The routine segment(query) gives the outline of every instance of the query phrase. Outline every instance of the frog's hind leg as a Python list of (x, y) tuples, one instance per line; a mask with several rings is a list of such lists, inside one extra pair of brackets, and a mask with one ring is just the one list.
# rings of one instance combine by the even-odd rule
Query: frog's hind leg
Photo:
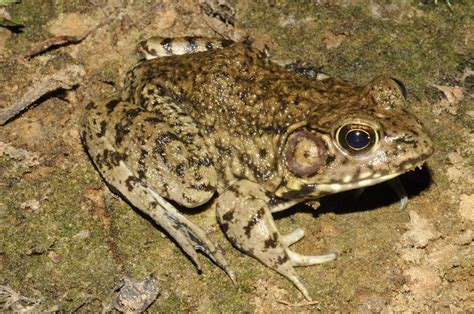
[(174, 38), (158, 37), (153, 37), (141, 42), (138, 47), (138, 52), (142, 58), (148, 60), (160, 57), (175, 55), (180, 55), (206, 51), (216, 49), (226, 48), (233, 43), (233, 41), (224, 39), (199, 37), (178, 37)]
[(265, 191), (257, 184), (244, 179), (235, 183), (220, 195), (217, 201), (217, 216), (223, 230), (231, 242), (238, 248), (289, 279), (302, 292), (306, 299), (311, 299), (307, 290), (300, 278), (294, 270), (294, 266), (308, 266), (334, 259), (335, 255), (319, 256), (302, 256), (287, 247), (301, 238), (304, 234), (300, 228), (286, 236), (282, 236), (279, 232), (272, 217), (269, 205), (269, 198)]
[[(134, 162), (131, 157), (136, 151), (139, 153), (145, 151), (146, 146), (136, 146), (127, 141), (127, 138), (142, 142), (144, 135), (140, 138), (130, 123), (127, 128), (122, 122), (117, 122), (114, 112), (128, 121), (132, 116), (138, 119), (143, 119), (137, 128), (141, 128), (148, 121), (156, 124), (158, 117), (150, 116), (150, 112), (142, 111), (138, 112), (133, 104), (116, 100), (97, 105), (92, 103), (87, 107), (88, 113), (83, 116), (81, 138), (83, 143), (97, 168), (107, 183), (123, 196), (133, 205), (149, 216), (173, 238), (196, 265), (199, 270), (201, 269), (197, 251), (201, 251), (208, 255), (217, 265), (224, 269), (235, 284), (235, 274), (229, 267), (221, 249), (212, 241), (208, 237), (204, 231), (178, 212), (176, 208), (159, 194), (165, 194), (176, 201), (185, 196), (182, 190), (186, 191), (186, 187), (179, 186), (179, 182), (175, 182), (166, 190), (164, 186), (150, 185), (144, 177), (146, 169), (142, 159), (137, 159), (138, 165), (130, 167)], [(194, 191), (202, 193), (182, 201), (201, 203), (212, 196), (213, 191)], [(196, 175), (203, 175), (202, 171), (209, 171), (213, 169), (202, 170), (202, 162), (198, 169), (194, 169)], [(180, 162), (177, 166), (186, 170), (185, 164)], [(107, 126), (112, 120), (116, 127)], [(155, 136), (160, 136), (160, 132), (156, 129)], [(160, 165), (152, 164), (153, 170)], [(187, 127), (183, 126), (183, 132), (189, 136), (185, 131)], [(118, 145), (117, 136), (122, 137)], [(159, 175), (148, 173), (148, 177)], [(169, 130), (165, 129), (166, 134), (169, 134)], [(155, 177), (157, 181), (163, 180)], [(193, 189), (192, 185), (187, 189)], [(153, 158), (157, 156), (147, 156)]]

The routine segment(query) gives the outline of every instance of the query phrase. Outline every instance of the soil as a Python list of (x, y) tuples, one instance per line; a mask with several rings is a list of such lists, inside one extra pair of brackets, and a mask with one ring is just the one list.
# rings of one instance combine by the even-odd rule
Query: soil
[[(159, 289), (159, 294), (149, 308), (149, 312), (300, 312), (470, 312), (474, 307), (473, 223), (474, 219), (474, 44), (474, 2), (470, 1), (326, 1), (174, 0), (140, 1), (68, 1), (38, 0), (9, 5), (0, 9), (23, 27), (0, 27), (0, 111), (8, 108), (45, 77), (73, 65), (82, 65), (85, 75), (77, 75), (74, 86), (49, 92), (0, 128), (0, 308), (13, 311), (65, 311), (96, 312), (117, 309), (116, 299), (123, 281), (139, 282), (146, 279)], [(224, 272), (202, 255), (203, 270), (199, 274), (192, 263), (163, 231), (109, 190), (93, 167), (80, 142), (78, 120), (87, 103), (106, 99), (120, 92), (123, 75), (136, 60), (135, 47), (139, 41), (155, 35), (224, 37), (235, 40), (249, 39), (279, 62), (297, 61), (323, 67), (325, 73), (364, 85), (379, 74), (403, 80), (408, 89), (408, 106), (425, 124), (432, 134), (436, 151), (423, 168), (400, 177), (409, 195), (408, 207), (401, 210), (396, 195), (384, 184), (367, 189), (360, 195), (344, 193), (322, 199), (318, 211), (303, 204), (280, 215), (277, 223), (284, 234), (297, 226), (305, 228), (306, 236), (294, 249), (304, 254), (338, 253), (338, 259), (331, 263), (298, 269), (315, 301), (307, 303), (289, 281), (232, 247), (216, 224), (212, 211), (189, 211), (190, 218), (202, 226), (222, 245), (238, 279), (238, 285), (234, 287)], [(58, 36), (75, 36), (82, 40), (61, 42), (29, 58), (21, 57), (40, 43)]]

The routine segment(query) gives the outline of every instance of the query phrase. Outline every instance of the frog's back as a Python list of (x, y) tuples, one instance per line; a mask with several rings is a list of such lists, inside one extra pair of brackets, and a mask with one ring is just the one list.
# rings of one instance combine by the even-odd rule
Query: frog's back
[[(255, 51), (245, 44), (236, 43), (227, 48), (184, 55), (163, 57), (142, 62), (129, 72), (127, 98), (138, 104), (144, 105), (152, 103), (149, 98), (170, 97), (182, 105), (187, 113), (193, 117), (195, 121), (204, 127), (225, 128), (238, 133), (244, 132), (248, 134), (263, 133), (279, 133), (295, 121), (295, 117), (301, 118), (317, 105), (323, 110), (331, 101), (330, 95), (325, 96), (325, 92), (333, 82), (322, 82), (306, 78), (296, 73), (291, 72), (271, 62), (260, 53)], [(341, 95), (353, 91), (338, 80), (341, 85)]]

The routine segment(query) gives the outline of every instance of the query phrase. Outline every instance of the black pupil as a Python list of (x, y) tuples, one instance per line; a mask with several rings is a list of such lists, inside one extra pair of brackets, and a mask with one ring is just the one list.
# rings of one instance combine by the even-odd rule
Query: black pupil
[(370, 142), (370, 136), (366, 131), (360, 130), (352, 130), (347, 133), (346, 137), (346, 141), (349, 146), (353, 149), (358, 150), (365, 148)]

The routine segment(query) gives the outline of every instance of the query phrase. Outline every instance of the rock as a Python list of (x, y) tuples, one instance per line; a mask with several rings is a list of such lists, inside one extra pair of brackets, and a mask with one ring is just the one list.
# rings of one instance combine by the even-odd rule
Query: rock
[(403, 247), (407, 247), (422, 248), (426, 247), (431, 240), (434, 240), (440, 237), (440, 233), (430, 224), (428, 220), (421, 217), (414, 211), (409, 211), (410, 219), (409, 230), (402, 235), (401, 241)]

